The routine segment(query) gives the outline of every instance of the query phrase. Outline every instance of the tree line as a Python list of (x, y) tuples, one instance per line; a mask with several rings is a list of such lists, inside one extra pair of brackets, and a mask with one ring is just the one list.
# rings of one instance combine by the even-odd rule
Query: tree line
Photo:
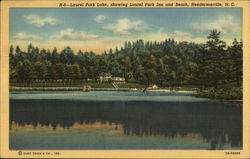
[(92, 51), (88, 52), (84, 52), (80, 50), (76, 53), (69, 47), (65, 47), (60, 53), (55, 47), (52, 51), (35, 47), (31, 44), (28, 46), (27, 51), (21, 50), (19, 46), (14, 47), (10, 46), (9, 54), (10, 60), (10, 82), (23, 82), (54, 81), (71, 81), (92, 79), (97, 80), (100, 74), (107, 73), (114, 77), (124, 77), (126, 81), (142, 83), (144, 84), (155, 83), (161, 86), (171, 86), (194, 85), (204, 88), (213, 86), (217, 88), (220, 84), (233, 84), (237, 86), (242, 86), (242, 41), (234, 39), (232, 44), (227, 46), (225, 42), (220, 39), (220, 32), (216, 30), (212, 30), (208, 36), (205, 44), (178, 42), (173, 39), (167, 39), (161, 42), (137, 40), (133, 42), (127, 40), (122, 48), (111, 49), (100, 54), (96, 54)]

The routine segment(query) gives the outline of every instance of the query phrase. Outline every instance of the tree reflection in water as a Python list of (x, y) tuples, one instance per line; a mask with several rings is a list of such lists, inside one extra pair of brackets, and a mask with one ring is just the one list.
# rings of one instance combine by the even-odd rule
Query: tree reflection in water
[(161, 135), (169, 138), (173, 138), (178, 135), (185, 136), (189, 133), (200, 134), (211, 145), (210, 149), (223, 149), (223, 145), (229, 144), (233, 147), (242, 147), (242, 107), (233, 105), (213, 102), (166, 102), (120, 101), (94, 101), (46, 100), (10, 100), (10, 125), (13, 121), (19, 125), (27, 125), (31, 124), (35, 127), (39, 124), (46, 126), (52, 125), (54, 131), (58, 125), (64, 128), (68, 128), (77, 122), (81, 124), (92, 124), (96, 122), (100, 122), (106, 124), (119, 124), (123, 126), (124, 135), (134, 135), (141, 136), (145, 135), (150, 136)]

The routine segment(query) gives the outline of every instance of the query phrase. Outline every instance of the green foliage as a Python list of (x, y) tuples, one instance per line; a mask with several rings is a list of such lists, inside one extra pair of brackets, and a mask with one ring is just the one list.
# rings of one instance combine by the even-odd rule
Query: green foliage
[(198, 96), (203, 97), (218, 99), (237, 99), (237, 100), (241, 99), (241, 101), (243, 96), (242, 89), (241, 87), (233, 87), (229, 86), (231, 87), (225, 87), (215, 88), (213, 87), (206, 90), (200, 91), (198, 95)]
[[(235, 38), (232, 45), (227, 47), (225, 42), (220, 39), (220, 31), (212, 30), (208, 37), (206, 44), (186, 43), (178, 43), (173, 39), (166, 39), (165, 41), (157, 42), (139, 40), (132, 42), (127, 40), (122, 48), (110, 49), (99, 55), (92, 52), (82, 52), (80, 49), (76, 55), (70, 47), (66, 47), (59, 53), (55, 47), (51, 53), (49, 50), (42, 49), (29, 45), (26, 52), (21, 50), (17, 45), (15, 49), (12, 45), (9, 50), (10, 62), (10, 83), (28, 81), (32, 83), (38, 80), (45, 81), (53, 80), (64, 81), (74, 81), (91, 79), (93, 81), (97, 81), (99, 77), (102, 73), (110, 74), (114, 77), (124, 77), (127, 82), (135, 82), (144, 84), (155, 83), (161, 87), (165, 87), (189, 85), (195, 85), (203, 89), (214, 88), (217, 93), (220, 87), (227, 84), (236, 83), (238, 88), (242, 86), (242, 42), (238, 42)], [(213, 90), (209, 91), (213, 93)]]

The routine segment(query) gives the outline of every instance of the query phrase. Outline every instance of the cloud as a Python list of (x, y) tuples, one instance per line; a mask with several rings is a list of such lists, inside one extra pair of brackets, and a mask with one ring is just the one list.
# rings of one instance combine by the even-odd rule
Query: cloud
[(149, 29), (149, 27), (145, 26), (141, 20), (132, 21), (126, 18), (122, 18), (124, 19), (119, 19), (116, 24), (111, 24), (104, 27), (105, 30), (107, 30), (111, 31), (116, 34), (124, 35), (128, 35), (132, 33), (133, 32), (143, 32)]
[(38, 41), (43, 39), (41, 37), (37, 35), (27, 34), (23, 32), (20, 32), (14, 37), (19, 40), (23, 40)]
[(99, 39), (99, 42), (106, 44), (113, 44), (122, 43), (126, 41), (126, 40), (119, 38), (109, 37), (106, 37)]
[(101, 23), (105, 21), (106, 19), (106, 17), (102, 15), (99, 15), (95, 17), (94, 20), (95, 21), (98, 23)]
[[(191, 33), (179, 31), (177, 30), (173, 32), (168, 32), (163, 28), (159, 28), (159, 29), (153, 32), (150, 32), (146, 34), (143, 34), (140, 36), (135, 37), (138, 39), (144, 39), (144, 41), (155, 41), (159, 42), (164, 41), (169, 38), (174, 38), (174, 40), (178, 42), (183, 41), (193, 42), (198, 43), (204, 43), (208, 40), (207, 39), (206, 37), (193, 37)], [(130, 40), (133, 41), (133, 39)]]
[(189, 32), (184, 32), (178, 30), (174, 31), (174, 32), (169, 34), (170, 37), (177, 38), (181, 37), (185, 38), (192, 37), (192, 34), (188, 33)]
[(172, 32), (168, 32), (163, 28), (159, 28), (159, 29), (153, 32), (150, 32), (141, 36), (141, 39), (144, 39), (150, 41), (163, 41), (169, 38), (173, 38), (178, 41), (183, 41), (189, 39), (187, 40), (193, 39), (192, 34), (187, 32), (185, 32), (178, 30)]
[(69, 28), (68, 29), (62, 30), (59, 32), (61, 33), (55, 36), (54, 37), (58, 39), (71, 40), (89, 40), (98, 38), (100, 36), (93, 34), (88, 34), (82, 31), (78, 32), (75, 32), (73, 29)]
[(236, 23), (233, 21), (233, 17), (231, 16), (222, 16), (220, 17), (216, 20), (207, 24), (201, 25), (197, 25), (193, 26), (193, 29), (200, 33), (201, 33), (216, 29), (217, 30), (224, 34), (226, 33), (233, 32), (240, 30), (240, 25)]
[(57, 23), (55, 19), (50, 17), (42, 18), (38, 15), (25, 15), (27, 16), (23, 16), (28, 20), (26, 21), (30, 24), (36, 25), (34, 26), (41, 28), (39, 27), (43, 27), (45, 24), (56, 25), (57, 25)]

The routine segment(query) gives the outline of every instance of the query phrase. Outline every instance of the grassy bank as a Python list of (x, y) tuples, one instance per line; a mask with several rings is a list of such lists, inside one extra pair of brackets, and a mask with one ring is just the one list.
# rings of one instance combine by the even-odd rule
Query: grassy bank
[(11, 86), (16, 87), (34, 87), (32, 88), (41, 87), (81, 87), (85, 85), (88, 85), (92, 87), (93, 88), (111, 88), (113, 87), (111, 83), (105, 82), (95, 82), (77, 81), (67, 81), (49, 82), (45, 82), (39, 81), (41, 82), (28, 82), (10, 83)]
[(119, 88), (145, 88), (145, 85), (137, 83), (133, 83), (128, 82), (124, 83), (119, 83), (117, 84)]
[[(13, 87), (30, 87), (34, 88), (39, 87), (83, 87), (84, 85), (88, 85), (92, 87), (90, 88), (114, 88), (114, 87), (111, 82), (95, 82), (77, 81), (65, 81), (61, 82), (34, 82), (30, 83), (26, 82), (12, 83), (9, 84)], [(145, 86), (145, 85), (137, 83), (125, 82), (127, 83), (117, 83), (118, 87), (121, 88), (132, 88), (130, 87), (144, 88)]]
[(29, 83), (25, 82), (21, 83), (11, 83), (10, 86), (10, 90), (20, 91), (24, 90), (28, 90), (43, 91), (43, 90), (47, 91), (60, 90), (65, 91), (70, 90), (68, 91), (75, 90), (83, 90), (83, 86), (85, 86), (87, 85), (91, 87), (91, 90), (108, 90), (106, 91), (112, 90), (110, 91), (117, 90), (123, 90), (121, 91), (127, 90), (131, 90), (128, 88), (139, 88), (141, 89), (145, 87), (145, 85), (136, 83), (128, 83), (130, 82), (122, 83), (117, 83), (118, 88), (116, 88), (109, 82), (97, 82), (75, 81), (73, 82), (69, 81), (65, 82), (43, 82)]

